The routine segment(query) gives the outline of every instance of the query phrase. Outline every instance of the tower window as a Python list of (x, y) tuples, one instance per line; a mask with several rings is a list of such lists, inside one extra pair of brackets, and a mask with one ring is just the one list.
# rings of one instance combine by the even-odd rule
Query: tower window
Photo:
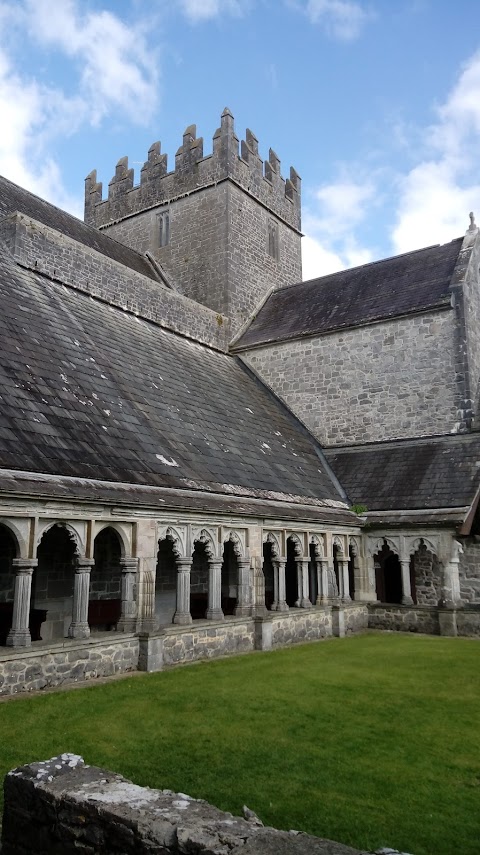
[(158, 245), (160, 248), (169, 245), (169, 234), (170, 230), (169, 219), (169, 210), (162, 212), (157, 215), (158, 229)]
[(273, 220), (269, 220), (268, 225), (268, 254), (276, 260), (278, 260), (279, 254), (279, 245), (278, 226), (277, 222)]

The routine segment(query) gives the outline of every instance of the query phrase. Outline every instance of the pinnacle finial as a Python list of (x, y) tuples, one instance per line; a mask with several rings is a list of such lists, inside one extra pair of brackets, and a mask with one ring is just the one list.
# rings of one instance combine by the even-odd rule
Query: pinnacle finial
[(468, 229), (468, 232), (472, 232), (477, 231), (478, 228), (475, 222), (475, 216), (473, 212), (469, 212), (470, 225)]

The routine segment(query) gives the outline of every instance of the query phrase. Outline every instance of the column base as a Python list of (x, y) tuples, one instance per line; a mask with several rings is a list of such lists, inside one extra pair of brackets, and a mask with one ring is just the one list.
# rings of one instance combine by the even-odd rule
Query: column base
[(121, 617), (117, 624), (117, 631), (124, 632), (135, 632), (136, 626), (136, 617), (127, 617), (123, 618)]
[(316, 598), (316, 606), (323, 606), (321, 607), (329, 606), (331, 603), (328, 597), (320, 596)]
[(234, 615), (244, 617), (251, 616), (252, 612), (252, 610), (251, 606), (245, 605), (240, 605), (235, 607), (234, 611)]
[(32, 643), (31, 639), (30, 630), (10, 630), (7, 637), (6, 641), (6, 645), (10, 647), (30, 647)]
[(342, 603), (347, 604), (351, 603), (352, 602), (352, 598), (349, 596), (342, 598)]
[(208, 608), (206, 614), (206, 619), (209, 620), (223, 621), (225, 618), (224, 614), (221, 608)]
[(401, 601), (402, 605), (413, 605), (413, 600), (411, 596), (402, 595)]
[(312, 604), (310, 600), (307, 598), (303, 598), (301, 601), (300, 606), (301, 608), (306, 609), (312, 608)]
[(68, 630), (68, 637), (74, 639), (85, 639), (90, 637), (90, 628), (88, 623), (78, 623), (74, 624), (72, 623)]
[(173, 623), (179, 625), (188, 625), (192, 624), (193, 620), (191, 614), (187, 612), (188, 613), (182, 612), (175, 612), (173, 619)]
[(277, 603), (276, 611), (281, 612), (287, 612), (291, 609), (290, 608), (287, 603), (285, 601)]

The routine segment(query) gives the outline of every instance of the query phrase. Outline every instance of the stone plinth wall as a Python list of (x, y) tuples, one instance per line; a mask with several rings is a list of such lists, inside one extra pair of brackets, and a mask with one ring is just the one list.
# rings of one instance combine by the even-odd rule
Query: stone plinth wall
[(284, 832), (264, 827), (254, 814), (247, 820), (219, 810), (202, 800), (194, 799), (185, 794), (139, 787), (120, 776), (95, 767), (86, 766), (82, 758), (71, 754), (63, 754), (46, 762), (34, 763), (14, 770), (5, 777), (5, 801), (2, 836), (2, 855), (42, 855), (90, 853), (100, 852), (104, 855), (166, 855), (178, 853), (204, 853), (208, 855), (301, 855), (361, 855), (360, 851), (343, 845), (297, 832)]
[(37, 645), (22, 651), (2, 647), (0, 658), (0, 695), (7, 695), (58, 686), (67, 683), (92, 679), (137, 670), (139, 650), (138, 639), (133, 634), (121, 633), (110, 633), (80, 641), (68, 641), (47, 645)]
[(163, 662), (165, 666), (173, 665), (183, 662), (189, 662), (221, 656), (249, 652), (254, 649), (254, 625), (251, 619), (243, 619), (227, 618), (224, 622), (212, 624), (211, 622), (194, 622), (190, 627), (172, 627), (164, 631), (163, 650)]
[(416, 632), (435, 635), (439, 635), (440, 631), (438, 615), (438, 610), (434, 610), (427, 607), (378, 604), (380, 605), (368, 605), (368, 627), (372, 629), (378, 629), (408, 632)]
[(321, 609), (316, 608), (311, 610), (297, 609), (292, 609), (288, 612), (270, 613), (272, 620), (272, 647), (278, 647), (300, 642), (312, 641), (332, 636), (332, 630), (331, 610), (327, 608)]
[(459, 636), (480, 636), (480, 605), (475, 609), (466, 608), (457, 610), (456, 615), (456, 620), (457, 632)]
[(345, 625), (345, 630), (346, 634), (351, 634), (362, 631), (368, 628), (369, 620), (368, 608), (366, 604), (353, 603), (350, 605), (344, 605)]

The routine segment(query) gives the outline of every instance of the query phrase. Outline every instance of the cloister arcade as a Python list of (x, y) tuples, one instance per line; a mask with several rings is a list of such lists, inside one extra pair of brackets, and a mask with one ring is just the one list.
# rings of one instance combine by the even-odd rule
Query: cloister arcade
[(387, 533), (378, 535), (342, 532), (254, 528), (211, 525), (149, 523), (156, 534), (140, 549), (134, 522), (3, 518), (0, 524), (0, 644), (17, 647), (28, 646), (33, 641), (53, 642), (62, 638), (83, 639), (93, 632), (113, 630), (150, 631), (173, 624), (186, 625), (199, 620), (222, 621), (231, 617), (257, 617), (273, 612), (346, 605), (353, 601), (424, 605), (436, 607), (440, 602), (459, 603), (458, 571), (459, 545), (448, 533), (419, 537), (412, 534)]

